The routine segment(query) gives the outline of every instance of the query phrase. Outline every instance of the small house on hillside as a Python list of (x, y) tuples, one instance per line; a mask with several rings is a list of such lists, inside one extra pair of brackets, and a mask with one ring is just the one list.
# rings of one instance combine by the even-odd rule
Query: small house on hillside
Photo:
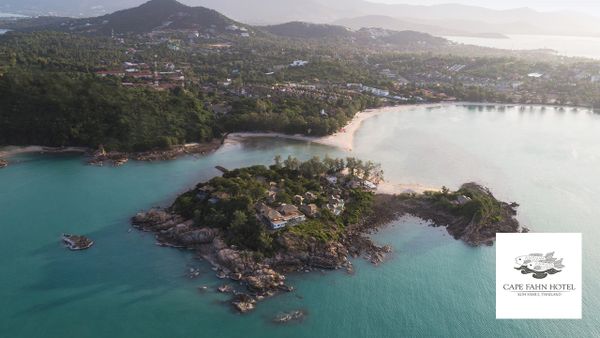
[(257, 217), (264, 223), (272, 229), (275, 230), (283, 228), (287, 226), (294, 226), (306, 220), (306, 216), (300, 212), (296, 206), (287, 204), (283, 204), (276, 210), (263, 203), (257, 204)]
[(289, 204), (282, 204), (278, 209), (278, 210), (284, 217), (284, 218), (288, 223), (288, 225), (295, 225), (300, 223), (306, 220), (306, 216), (300, 212), (298, 208), (296, 206)]
[(303, 60), (295, 60), (289, 65), (292, 67), (302, 67), (308, 64), (310, 62)]
[(345, 207), (345, 203), (343, 199), (342, 199), (337, 196), (331, 196), (330, 195), (329, 200), (327, 207), (334, 215), (338, 216), (343, 212)]
[(316, 217), (318, 213), (318, 208), (316, 204), (310, 204), (306, 205), (302, 205), (300, 208), (300, 212), (301, 211), (308, 217)]

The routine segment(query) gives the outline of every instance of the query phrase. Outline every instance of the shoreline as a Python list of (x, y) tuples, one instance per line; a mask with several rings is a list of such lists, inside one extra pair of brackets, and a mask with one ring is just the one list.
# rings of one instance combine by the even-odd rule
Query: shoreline
[[(409, 105), (398, 105), (369, 109), (357, 112), (347, 125), (337, 132), (330, 135), (319, 137), (308, 136), (300, 134), (289, 134), (270, 132), (236, 132), (227, 134), (224, 139), (221, 145), (235, 144), (248, 138), (258, 138), (262, 137), (271, 138), (278, 138), (301, 141), (316, 143), (335, 147), (349, 151), (353, 151), (354, 138), (355, 134), (361, 126), (364, 121), (371, 118), (387, 112), (416, 108), (417, 107), (439, 106), (441, 104), (411, 104)], [(64, 153), (75, 152), (80, 153), (93, 152), (95, 149), (84, 147), (53, 147), (31, 145), (27, 146), (6, 146), (0, 148), (0, 158), (26, 153), (46, 152), (51, 153)], [(187, 148), (191, 145), (201, 145), (197, 143), (182, 145)]]
[[(268, 137), (302, 141), (320, 144), (335, 147), (349, 152), (353, 151), (355, 135), (365, 121), (369, 119), (385, 113), (396, 112), (401, 112), (417, 108), (437, 108), (449, 105), (455, 105), (462, 106), (466, 105), (473, 106), (492, 106), (516, 107), (523, 106), (546, 107), (555, 108), (559, 107), (565, 109), (591, 109), (588, 107), (564, 106), (531, 104), (470, 102), (466, 101), (458, 101), (456, 102), (447, 102), (416, 104), (403, 104), (369, 109), (356, 113), (350, 122), (338, 132), (330, 135), (318, 137), (309, 136), (298, 134), (293, 135), (273, 132), (240, 132), (230, 133), (226, 138), (224, 144), (235, 144), (245, 139), (252, 138)], [(432, 190), (440, 190), (436, 188)]]
[[(278, 236), (272, 238), (282, 245), (270, 256), (255, 256), (256, 251), (228, 243), (226, 229), (206, 226), (207, 222), (197, 221), (177, 211), (176, 202), (166, 208), (156, 207), (135, 214), (131, 219), (132, 226), (138, 230), (154, 234), (157, 245), (195, 251), (198, 257), (212, 265), (217, 277), (224, 282), (217, 290), (231, 295), (230, 304), (241, 313), (252, 311), (260, 301), (283, 292), (294, 292), (294, 287), (286, 282), (288, 274), (330, 270), (345, 270), (350, 274), (354, 272), (352, 258), (362, 258), (375, 265), (383, 264), (395, 249), (387, 245), (380, 246), (370, 236), (392, 222), (406, 216), (414, 216), (427, 222), (429, 226), (445, 228), (449, 235), (469, 246), (493, 246), (497, 232), (529, 232), (516, 219), (518, 204), (497, 200), (487, 188), (475, 183), (464, 183), (459, 190), (433, 194), (410, 193), (405, 195), (374, 193), (370, 214), (362, 214), (358, 220), (346, 225), (343, 234), (338, 237), (321, 240), (310, 233), (298, 233), (292, 230), (273, 230)], [(455, 211), (471, 201), (490, 203), (496, 207), (494, 214), (475, 219), (476, 210), (472, 210), (472, 215)], [(193, 196), (202, 191), (205, 186), (180, 194)], [(210, 184), (210, 180), (200, 184)], [(461, 198), (468, 201), (461, 203)]]
[(29, 153), (52, 154), (60, 154), (75, 153), (83, 155), (89, 155), (90, 157), (88, 164), (101, 166), (105, 162), (112, 162), (117, 166), (124, 164), (127, 160), (146, 161), (163, 161), (176, 159), (181, 156), (198, 154), (203, 155), (216, 151), (223, 145), (223, 139), (213, 139), (212, 141), (204, 143), (189, 143), (172, 147), (166, 150), (154, 150), (142, 152), (120, 152), (116, 151), (110, 152), (104, 152), (86, 147), (57, 147), (37, 146), (33, 145), (29, 146), (7, 146), (0, 148), (0, 159), (5, 158), (9, 158), (16, 155)]
[(387, 181), (383, 181), (378, 184), (377, 190), (377, 194), (381, 194), (396, 195), (410, 193), (418, 194), (422, 194), (426, 192), (440, 192), (441, 188), (437, 187), (427, 186), (421, 184), (415, 183), (396, 183)]
[[(272, 132), (236, 132), (227, 134), (222, 141), (221, 146), (216, 149), (211, 149), (214, 151), (225, 145), (237, 144), (245, 139), (252, 138), (278, 138), (301, 141), (320, 144), (335, 147), (349, 152), (353, 151), (355, 134), (366, 120), (380, 115), (384, 113), (405, 111), (421, 107), (428, 108), (442, 107), (446, 105), (453, 105), (502, 106), (508, 107), (529, 106), (539, 107), (543, 106), (552, 108), (575, 109), (591, 109), (588, 107), (545, 105), (536, 104), (502, 103), (468, 102), (469, 101), (458, 101), (456, 102), (447, 102), (416, 104), (403, 104), (369, 109), (357, 112), (347, 125), (337, 132), (333, 134), (325, 136), (317, 137), (300, 134), (288, 134)], [(31, 145), (29, 146), (6, 146), (0, 147), (0, 158), (5, 158), (24, 153), (33, 153), (37, 152), (46, 153), (82, 153), (93, 152), (94, 149), (86, 147), (52, 147)], [(424, 187), (417, 185), (408, 185), (407, 188), (413, 190), (425, 188), (431, 191), (430, 187)], [(138, 153), (128, 153), (134, 160), (137, 154), (157, 153), (162, 151), (150, 151)], [(204, 144), (193, 143), (179, 146), (186, 148), (193, 146), (201, 146)], [(165, 153), (170, 150), (164, 150)], [(440, 190), (436, 188), (432, 190)]]
[[(439, 107), (447, 103), (407, 104), (395, 105), (369, 109), (357, 112), (350, 122), (339, 131), (333, 134), (325, 136), (317, 137), (308, 136), (300, 134), (291, 135), (287, 134), (271, 132), (240, 132), (230, 133), (226, 139), (225, 144), (234, 144), (248, 138), (270, 137), (310, 142), (335, 147), (349, 152), (353, 151), (355, 134), (366, 120), (380, 115), (385, 113), (398, 112), (414, 109), (418, 107), (430, 108), (435, 107)], [(451, 103), (454, 104), (461, 104), (462, 102)]]
[(271, 132), (238, 132), (229, 134), (226, 139), (225, 144), (234, 144), (249, 138), (271, 137), (309, 142), (335, 147), (348, 151), (353, 151), (354, 139), (355, 134), (361, 126), (363, 122), (371, 118), (387, 112), (413, 108), (427, 105), (396, 105), (371, 109), (358, 112), (347, 125), (337, 132), (330, 135), (319, 137), (315, 137), (298, 134), (293, 135)]
[(63, 153), (85, 153), (92, 150), (90, 148), (84, 147), (55, 147), (39, 146), (32, 145), (28, 146), (8, 146), (0, 148), (0, 158), (5, 157), (9, 157), (14, 156), (19, 154), (30, 153), (54, 153), (58, 154)]

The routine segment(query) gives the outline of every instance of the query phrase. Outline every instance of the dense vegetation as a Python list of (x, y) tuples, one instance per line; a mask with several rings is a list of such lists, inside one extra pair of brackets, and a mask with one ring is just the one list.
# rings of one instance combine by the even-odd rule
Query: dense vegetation
[[(294, 23), (265, 28), (242, 25), (206, 9), (192, 9), (187, 17), (177, 14), (187, 7), (170, 0), (158, 1), (102, 18), (70, 20), (65, 24), (46, 18), (16, 21), (14, 29), (30, 25), (31, 32), (11, 32), (0, 37), (0, 144), (76, 145), (94, 147), (103, 144), (109, 149), (129, 151), (163, 148), (185, 142), (202, 142), (232, 131), (269, 131), (320, 136), (339, 131), (358, 111), (386, 104), (436, 102), (447, 100), (531, 104), (578, 105), (600, 107), (600, 63), (590, 60), (553, 57), (534, 52), (518, 54), (506, 51), (448, 44), (445, 40), (416, 32), (396, 32), (368, 29), (352, 32), (335, 26)], [(95, 74), (99, 71), (127, 71), (127, 64), (145, 64), (144, 72), (152, 74), (166, 64), (180, 71), (185, 80), (162, 87), (155, 85), (153, 76), (110, 75), (105, 78)], [(174, 19), (170, 26), (151, 31), (166, 18)], [(295, 60), (305, 60), (303, 66), (289, 66)], [(372, 94), (383, 91), (391, 94), (384, 98)], [(108, 17), (115, 27), (103, 25)], [(146, 26), (131, 24), (145, 20)], [(52, 32), (53, 28), (70, 33)], [(364, 85), (381, 91), (366, 90)]]
[[(0, 144), (63, 146), (83, 146), (96, 147), (101, 143), (109, 149), (135, 151), (166, 147), (187, 142), (203, 142), (229, 131), (270, 131), (316, 135), (325, 135), (337, 131), (351, 119), (356, 112), (377, 104), (377, 99), (364, 95), (350, 97), (336, 94), (320, 97), (291, 95), (282, 93), (259, 97), (240, 97), (230, 92), (205, 92), (199, 83), (190, 80), (186, 89), (178, 88), (163, 91), (122, 86), (124, 80), (135, 83), (137, 79), (102, 78), (93, 73), (97, 70), (119, 68), (124, 61), (152, 63), (154, 58), (188, 63), (189, 54), (170, 50), (161, 45), (142, 49), (131, 55), (127, 48), (111, 39), (53, 32), (13, 33), (0, 38)], [(190, 71), (190, 78), (203, 79), (195, 75), (196, 70), (205, 75), (204, 81), (214, 83), (225, 76), (239, 56), (226, 54), (218, 57), (211, 55), (200, 57), (194, 62), (205, 66)], [(236, 65), (242, 70), (231, 87), (237, 91), (242, 84), (238, 79), (244, 78), (246, 83), (269, 84), (274, 80), (259, 76), (262, 62), (251, 60)], [(341, 76), (351, 78), (350, 66), (329, 65), (313, 67), (308, 75), (320, 73), (333, 79)], [(217, 116), (207, 107), (221, 103), (232, 106), (231, 114)], [(297, 79), (307, 75), (292, 69), (286, 77)], [(320, 114), (322, 110), (328, 111), (326, 116)]]
[[(318, 136), (328, 135), (338, 130), (348, 123), (357, 112), (375, 105), (374, 100), (365, 96), (351, 100), (340, 99), (333, 103), (323, 102), (312, 100), (293, 98), (284, 98), (280, 100), (245, 99), (233, 101), (233, 111), (221, 119), (222, 127), (228, 131), (243, 131), (254, 130), (280, 132), (292, 134), (304, 134)], [(320, 115), (321, 110), (327, 111), (327, 118)]]
[(504, 203), (499, 201), (487, 190), (476, 184), (471, 183), (462, 185), (459, 190), (452, 192), (448, 189), (444, 187), (440, 192), (425, 192), (425, 198), (430, 198), (436, 201), (439, 206), (451, 212), (457, 216), (461, 216), (468, 221), (472, 221), (476, 223), (487, 224), (493, 224), (502, 221), (507, 215), (504, 214)]
[(0, 78), (0, 106), (2, 110), (0, 117), (0, 144), (36, 144), (52, 146), (96, 146), (103, 144), (110, 149), (116, 149), (128, 151), (142, 151), (153, 148), (164, 148), (172, 145), (195, 141), (210, 141), (214, 136), (212, 114), (208, 113), (194, 96), (184, 90), (175, 90), (171, 92), (158, 92), (146, 89), (134, 89), (124, 88), (114, 81), (98, 79), (93, 75), (83, 73), (39, 72), (12, 70)]
[(88, 72), (99, 68), (118, 65), (122, 62), (127, 60), (126, 47), (112, 39), (99, 37), (89, 37), (81, 35), (50, 32), (44, 32), (22, 33), (12, 32), (6, 35), (0, 35), (0, 65), (6, 67), (17, 67), (42, 71), (81, 72)]
[[(372, 210), (373, 193), (364, 189), (348, 187), (347, 183), (353, 180), (372, 179), (381, 179), (382, 172), (378, 165), (351, 158), (345, 160), (326, 158), (322, 160), (316, 157), (304, 162), (290, 157), (283, 161), (277, 156), (275, 163), (269, 167), (255, 166), (233, 170), (199, 185), (194, 189), (178, 197), (172, 207), (175, 212), (193, 220), (197, 226), (207, 226), (222, 229), (229, 244), (264, 254), (269, 255), (277, 250), (277, 238), (288, 231), (301, 236), (308, 236), (324, 241), (337, 239), (347, 225), (357, 223)], [(293, 204), (300, 206), (299, 202), (294, 200), (295, 195), (303, 196), (308, 192), (315, 195), (312, 201), (318, 208), (318, 216), (308, 219), (300, 224), (277, 231), (271, 231), (257, 216), (257, 203), (265, 203), (274, 207), (284, 204)], [(335, 193), (346, 201), (344, 211), (337, 216), (327, 208), (328, 198)], [(341, 179), (335, 184), (326, 183), (324, 175), (336, 175)], [(208, 200), (207, 192), (214, 197), (219, 197), (217, 202)], [(268, 200), (269, 192), (276, 192), (272, 200)]]

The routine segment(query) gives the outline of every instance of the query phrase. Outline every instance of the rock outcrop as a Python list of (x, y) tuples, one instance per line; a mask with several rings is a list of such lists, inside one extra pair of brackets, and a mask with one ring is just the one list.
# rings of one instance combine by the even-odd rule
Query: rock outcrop
[(323, 242), (315, 238), (301, 236), (291, 233), (284, 233), (278, 240), (278, 244), (282, 249), (272, 258), (268, 260), (269, 264), (283, 271), (290, 271), (303, 270), (312, 268), (325, 269), (338, 269), (348, 264), (348, 250), (342, 243), (334, 241)]
[(215, 151), (223, 144), (223, 140), (219, 139), (214, 139), (211, 141), (206, 143), (202, 143), (174, 146), (169, 149), (161, 150), (156, 150), (144, 152), (130, 153), (114, 151), (108, 152), (101, 146), (94, 152), (90, 154), (87, 162), (89, 165), (102, 166), (105, 164), (111, 164), (117, 167), (124, 165), (130, 159), (138, 161), (160, 161), (173, 160), (181, 156), (198, 154), (203, 155)]
[(240, 293), (240, 294), (235, 295), (233, 299), (232, 300), (232, 304), (239, 312), (244, 313), (248, 312), (254, 309), (255, 307), (256, 301), (254, 298), (247, 294)]
[[(184, 220), (179, 216), (162, 209), (152, 209), (147, 212), (141, 212), (132, 218), (132, 222), (136, 227), (145, 231), (154, 232), (159, 243), (169, 246), (197, 249), (200, 256), (210, 262), (215, 267), (218, 278), (227, 278), (242, 284), (248, 290), (248, 294), (240, 295), (236, 294), (232, 303), (240, 312), (246, 312), (255, 308), (256, 300), (271, 296), (278, 292), (292, 290), (289, 286), (285, 285), (285, 276), (275, 270), (265, 261), (257, 261), (251, 253), (228, 246), (221, 238), (220, 232), (216, 229), (194, 227), (192, 220)], [(229, 293), (234, 291), (229, 287), (221, 286), (218, 291)]]
[(298, 322), (302, 321), (305, 317), (306, 315), (306, 311), (302, 310), (294, 310), (294, 311), (282, 313), (273, 318), (273, 322), (279, 324), (286, 324), (294, 322)]
[(412, 195), (408, 194), (402, 195), (376, 195), (375, 208), (373, 216), (363, 222), (360, 227), (360, 232), (374, 229), (399, 217), (406, 214), (412, 215), (431, 222), (432, 226), (444, 226), (455, 239), (460, 240), (471, 246), (492, 245), (497, 233), (529, 232), (527, 228), (521, 226), (516, 218), (518, 203), (508, 203), (497, 200), (488, 189), (475, 183), (468, 183), (461, 186), (461, 191), (465, 191), (472, 195), (474, 199), (470, 198), (463, 203), (448, 200), (455, 196), (449, 193), (448, 196)]
[[(449, 200), (457, 194), (436, 195), (376, 195), (373, 213), (359, 223), (350, 225), (334, 240), (325, 240), (291, 231), (283, 232), (275, 238), (277, 250), (273, 256), (265, 258), (227, 244), (221, 231), (215, 228), (194, 226), (194, 222), (170, 211), (156, 208), (138, 214), (132, 218), (132, 223), (139, 229), (155, 233), (159, 244), (196, 250), (199, 256), (211, 263), (219, 278), (233, 280), (246, 290), (240, 294), (227, 284), (220, 286), (218, 291), (233, 294), (232, 305), (242, 313), (250, 311), (256, 306), (257, 301), (278, 293), (293, 290), (286, 283), (285, 272), (346, 268), (349, 273), (353, 268), (349, 258), (363, 256), (374, 264), (381, 264), (392, 250), (390, 246), (378, 246), (368, 237), (369, 233), (405, 214), (410, 214), (432, 222), (437, 226), (445, 226), (449, 233), (471, 245), (491, 244), (497, 232), (516, 232), (523, 231), (514, 217), (516, 205), (497, 201), (486, 188), (471, 184), (462, 186), (461, 193), (472, 195), (473, 199), (462, 198), (462, 202)], [(279, 322), (287, 322), (301, 317), (301, 312), (294, 312), (280, 317)], [(474, 209), (475, 213), (468, 214), (476, 205), (471, 204), (483, 200), (487, 203), (481, 203), (488, 209)]]

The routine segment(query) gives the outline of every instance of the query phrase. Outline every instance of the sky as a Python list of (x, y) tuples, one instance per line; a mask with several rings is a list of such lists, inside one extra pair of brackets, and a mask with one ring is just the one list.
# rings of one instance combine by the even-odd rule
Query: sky
[(567, 10), (585, 13), (600, 17), (600, 0), (368, 0), (372, 2), (391, 3), (400, 3), (420, 5), (424, 5), (448, 3), (457, 3), (497, 9), (507, 9), (512, 8), (527, 7), (542, 11), (548, 11)]

